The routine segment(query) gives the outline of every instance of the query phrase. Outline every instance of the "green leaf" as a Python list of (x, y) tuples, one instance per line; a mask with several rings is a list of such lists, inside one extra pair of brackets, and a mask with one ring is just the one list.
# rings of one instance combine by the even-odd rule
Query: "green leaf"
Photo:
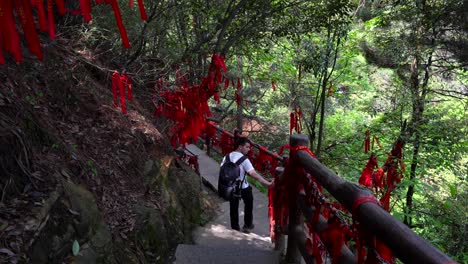
[(80, 248), (80, 246), (77, 240), (76, 239), (73, 243), (72, 250), (74, 256), (77, 256), (79, 252)]
[(449, 208), (453, 207), (453, 203), (449, 201), (445, 201), (445, 204), (444, 202), (443, 207), (446, 209), (451, 209)]
[(447, 185), (449, 186), (451, 196), (453, 197), (457, 195), (457, 190), (456, 186), (455, 186), (451, 184)]

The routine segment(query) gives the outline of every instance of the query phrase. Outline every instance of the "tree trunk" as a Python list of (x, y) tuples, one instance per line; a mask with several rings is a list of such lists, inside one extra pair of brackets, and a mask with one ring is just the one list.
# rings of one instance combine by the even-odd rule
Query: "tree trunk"
[[(413, 148), (413, 152), (410, 170), (410, 177), (411, 183), (416, 177), (416, 172), (418, 164), (419, 151), (421, 143), (423, 116), (426, 96), (428, 92), (428, 83), (430, 75), (430, 67), (432, 63), (432, 54), (430, 54), (424, 68), (424, 77), (422, 83), (419, 78), (419, 71), (421, 64), (419, 54), (416, 54), (411, 66), (411, 76), (410, 80), (412, 96), (413, 106), (412, 120), (410, 128), (410, 133), (414, 135)], [(406, 196), (406, 205), (405, 210), (404, 223), (410, 227), (413, 225), (412, 217), (413, 209), (414, 184), (412, 182), (408, 188)], [(431, 43), (434, 44), (434, 38)]]
[(320, 159), (321, 153), (321, 149), (323, 134), (323, 127), (325, 116), (325, 99), (327, 78), (326, 77), (326, 72), (322, 83), (320, 101), (321, 105), (320, 118), (319, 128), (318, 135), (316, 155), (318, 159)]

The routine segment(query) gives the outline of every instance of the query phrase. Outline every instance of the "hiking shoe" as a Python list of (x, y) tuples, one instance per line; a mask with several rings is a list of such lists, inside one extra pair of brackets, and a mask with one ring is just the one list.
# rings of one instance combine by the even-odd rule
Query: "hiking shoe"
[(243, 232), (248, 234), (249, 233), (253, 230), (255, 226), (254, 225), (253, 223), (251, 226), (244, 226), (243, 228)]
[(233, 230), (240, 231), (240, 228), (238, 227), (232, 227)]

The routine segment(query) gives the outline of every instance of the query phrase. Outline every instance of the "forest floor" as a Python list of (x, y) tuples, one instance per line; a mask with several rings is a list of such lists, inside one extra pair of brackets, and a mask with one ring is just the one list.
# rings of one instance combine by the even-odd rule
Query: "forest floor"
[[(135, 216), (130, 209), (135, 203), (163, 210), (167, 206), (158, 199), (159, 195), (146, 186), (141, 169), (141, 161), (151, 157), (161, 157), (173, 152), (164, 135), (159, 132), (151, 112), (141, 101), (141, 96), (136, 91), (134, 100), (127, 102), (128, 114), (123, 115), (119, 109), (113, 106), (110, 84), (110, 72), (100, 71), (107, 67), (92, 61), (93, 66), (85, 59), (93, 56), (84, 56), (61, 46), (49, 48), (47, 62), (29, 61), (17, 65), (9, 64), (0, 66), (0, 181), (2, 190), (0, 201), (0, 262), (21, 262), (48, 219), (48, 215), (38, 218), (37, 213), (43, 211), (60, 180), (73, 178), (75, 183), (84, 185), (94, 194), (98, 207), (114, 238), (127, 239), (127, 235), (135, 228)], [(208, 192), (203, 197), (203, 218), (207, 221), (215, 215), (218, 209), (219, 199), (214, 193)]]

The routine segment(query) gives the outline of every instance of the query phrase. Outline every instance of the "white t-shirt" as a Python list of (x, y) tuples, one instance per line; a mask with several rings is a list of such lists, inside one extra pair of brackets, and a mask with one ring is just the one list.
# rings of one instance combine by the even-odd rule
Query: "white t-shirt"
[[(239, 165), (240, 171), (240, 175), (242, 182), (243, 180), (242, 187), (240, 188), (244, 189), (250, 186), (247, 180), (247, 176), (246, 172), (248, 172), (252, 170), (254, 170), (254, 168), (249, 159), (247, 158)], [(245, 156), (241, 153), (236, 151), (234, 151), (229, 154), (229, 158), (231, 162), (236, 162), (243, 156)], [(225, 157), (224, 157), (221, 163), (221, 167), (223, 165), (225, 161)]]

